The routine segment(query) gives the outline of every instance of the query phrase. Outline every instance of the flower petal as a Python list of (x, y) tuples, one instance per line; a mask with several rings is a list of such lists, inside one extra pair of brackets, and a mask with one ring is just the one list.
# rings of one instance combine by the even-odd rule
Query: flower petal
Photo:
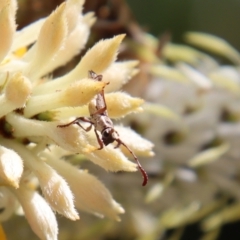
[[(86, 155), (90, 160), (99, 165), (105, 169), (111, 171), (137, 171), (136, 164), (128, 160), (122, 153), (119, 149), (114, 149), (113, 146), (108, 146), (99, 151), (95, 149), (99, 148), (98, 147), (98, 143), (94, 131), (88, 133), (79, 127), (71, 126), (73, 125), (63, 128), (57, 127), (58, 123), (54, 122), (46, 122), (26, 119), (18, 115), (14, 114), (9, 114), (5, 119), (11, 124), (14, 129), (14, 135), (19, 137), (34, 136), (47, 136), (51, 139), (56, 143), (65, 149), (70, 151), (74, 153), (82, 153)], [(151, 151), (152, 145), (142, 140), (143, 144), (139, 145), (131, 142), (132, 146), (134, 146), (133, 150), (135, 150), (139, 153), (143, 155), (148, 155), (148, 156), (153, 154)], [(143, 147), (142, 151), (139, 146)], [(140, 136), (136, 139), (140, 140)], [(127, 134), (125, 138), (128, 138)]]
[(22, 184), (18, 190), (16, 190), (12, 189), (13, 194), (14, 193), (21, 204), (24, 211), (29, 224), (34, 232), (40, 239), (53, 240), (57, 240), (58, 231), (58, 227), (56, 219), (54, 214), (51, 209), (47, 203), (39, 194), (34, 191), (29, 190), (23, 186)]
[(46, 20), (42, 27), (37, 41), (35, 47), (34, 45), (35, 50), (33, 58), (25, 70), (27, 76), (32, 79), (35, 79), (43, 74), (45, 66), (49, 63), (48, 62), (53, 60), (57, 53), (64, 45), (68, 30), (67, 29), (67, 23), (66, 18), (64, 13), (65, 9), (65, 2), (58, 7), (56, 11), (51, 14)]
[(70, 186), (70, 187), (74, 194), (75, 198), (75, 203), (78, 209), (89, 212), (99, 215), (103, 215), (116, 220), (119, 220), (118, 214), (120, 214), (124, 212), (123, 208), (116, 202), (115, 202), (110, 193), (100, 181), (99, 181), (93, 176), (85, 171), (82, 171), (64, 161), (58, 160), (52, 157), (47, 157), (48, 163), (62, 175), (66, 179)]
[[(129, 95), (126, 93), (121, 92), (118, 92), (114, 93), (110, 93), (105, 95), (105, 99), (106, 101), (108, 114), (110, 118), (119, 118), (131, 113), (136, 112), (142, 111), (142, 107), (141, 106), (143, 102), (143, 100), (139, 98), (134, 98)], [(72, 108), (64, 107), (66, 108), (61, 108), (51, 111), (57, 120), (69, 118), (74, 116), (78, 117), (89, 116), (89, 111), (88, 106), (84, 105), (86, 106)]]
[(210, 231), (212, 230), (220, 227), (226, 223), (234, 222), (239, 220), (240, 216), (239, 214), (240, 208), (240, 204), (239, 202), (235, 202), (237, 203), (234, 203), (229, 206), (227, 206), (212, 214), (208, 217), (204, 219), (201, 225), (203, 231)]
[(116, 58), (117, 52), (118, 49), (120, 44), (125, 36), (124, 34), (115, 37), (111, 39), (108, 39), (100, 41), (96, 44), (89, 50), (88, 51), (81, 60), (79, 64), (75, 67), (73, 71), (63, 77), (61, 80), (64, 79), (73, 79), (86, 77), (87, 73), (86, 69), (95, 71), (96, 73), (100, 73), (104, 71)]
[(107, 69), (107, 68), (116, 58), (118, 48), (125, 35), (123, 34), (115, 37), (111, 39), (107, 39), (99, 42), (92, 47), (84, 56), (76, 67), (72, 71), (65, 75), (45, 84), (36, 88), (36, 94), (43, 93), (53, 92), (59, 89), (59, 86), (64, 89), (70, 84), (75, 81), (79, 79), (86, 78), (89, 70), (93, 70), (97, 73), (100, 73)]
[(188, 161), (188, 165), (195, 168), (203, 165), (208, 164), (219, 159), (219, 158), (229, 150), (229, 144), (225, 143), (224, 143), (219, 146), (208, 149), (202, 152), (201, 152)]
[(213, 84), (212, 83), (208, 77), (207, 77), (203, 74), (196, 70), (192, 67), (184, 63), (178, 63), (177, 66), (178, 69), (187, 77), (201, 89), (204, 90), (209, 90), (211, 89)]
[[(138, 134), (129, 128), (128, 128), (121, 126), (115, 126), (115, 130), (118, 132), (121, 139), (136, 155), (145, 156), (152, 156), (154, 155), (154, 151), (153, 153), (152, 149), (154, 145), (149, 141), (143, 138)], [(122, 146), (121, 149), (126, 155), (130, 156), (129, 153), (129, 151)]]
[(0, 49), (0, 64), (9, 51), (11, 47), (12, 41), (13, 43), (13, 38), (15, 31), (16, 28), (15, 21), (16, 2), (15, 0), (11, 0), (7, 1), (6, 0), (2, 0), (0, 4), (0, 34), (1, 38)]
[[(16, 32), (14, 37), (12, 46), (11, 47), (11, 51), (15, 51), (23, 47), (29, 46), (32, 43), (36, 41), (42, 26), (45, 20), (45, 18), (38, 20)], [(26, 60), (27, 60), (27, 58), (23, 58)]]
[(194, 45), (202, 48), (211, 52), (216, 53), (229, 59), (235, 63), (236, 65), (240, 64), (240, 56), (239, 52), (235, 49), (228, 43), (225, 40), (218, 37), (214, 36), (213, 35), (199, 32), (189, 32), (185, 34), (185, 38), (187, 42)]
[(75, 220), (79, 219), (78, 215), (74, 207), (73, 198), (72, 193), (64, 179), (59, 175), (50, 167), (43, 161), (39, 159), (22, 145), (18, 143), (7, 140), (3, 140), (3, 144), (7, 146), (11, 146), (24, 160), (25, 165), (35, 174), (39, 181), (40, 186), (44, 196), (53, 209), (62, 214), (68, 218)]
[[(128, 160), (122, 152), (118, 149), (114, 149), (114, 147), (110, 145), (109, 145), (104, 147), (104, 148), (100, 150), (96, 150), (89, 153), (84, 153), (84, 155), (96, 164), (102, 167), (106, 170), (115, 172), (120, 171), (128, 171), (130, 172), (138, 170), (136, 164)], [(87, 136), (90, 144), (96, 146), (96, 148), (98, 147), (98, 143), (93, 130)]]
[(17, 153), (10, 149), (8, 149), (2, 146), (0, 146), (0, 176), (4, 181), (5, 179), (6, 183), (11, 185), (16, 188), (18, 188), (19, 184), (20, 178), (23, 172), (23, 162), (21, 158)]
[(16, 198), (9, 189), (9, 188), (4, 187), (0, 187), (0, 207), (1, 211), (0, 216), (0, 222), (3, 222), (9, 219), (14, 213), (18, 206), (18, 203)]
[[(84, 153), (92, 151), (97, 148), (92, 145), (89, 142), (87, 134), (85, 130), (78, 128), (80, 127), (71, 126), (64, 128), (56, 127), (60, 124), (57, 122), (47, 122), (27, 119), (19, 115), (10, 113), (6, 116), (6, 120), (11, 124), (14, 129), (14, 136), (19, 137), (47, 137), (64, 149), (73, 153)], [(48, 143), (52, 143), (51, 141)]]
[(117, 118), (122, 117), (130, 113), (141, 111), (142, 109), (140, 106), (144, 103), (143, 99), (137, 98), (133, 98), (127, 94), (122, 92), (118, 92), (114, 93), (110, 93), (105, 95), (107, 106), (107, 110), (109, 114), (109, 116), (113, 118)]
[(82, 7), (84, 3), (84, 1), (82, 0), (70, 0), (66, 1), (66, 13), (65, 11), (67, 21), (68, 29), (69, 32), (71, 32), (77, 27), (80, 22), (82, 17), (82, 16), (78, 13), (82, 11)]
[[(45, 68), (44, 75), (52, 71), (58, 67), (62, 66), (65, 64), (81, 51), (84, 48), (89, 36), (90, 30), (90, 26), (92, 25), (88, 25), (85, 21), (85, 18), (82, 18), (75, 29), (68, 35), (65, 41), (65, 45), (66, 47), (61, 48), (59, 52), (55, 55), (54, 61), (50, 61), (46, 67)], [(38, 88), (34, 91), (34, 95), (39, 93)], [(45, 85), (39, 85), (39, 89), (40, 89)]]
[[(26, 117), (30, 117), (39, 113), (57, 108), (66, 106), (70, 107), (79, 106), (86, 104), (98, 93), (102, 90), (106, 83), (102, 82), (94, 81), (90, 79), (83, 79), (83, 80), (75, 82), (67, 87), (61, 91), (54, 92), (56, 93), (34, 96), (32, 96), (27, 103), (26, 107), (24, 110), (24, 114)], [(61, 90), (62, 88), (60, 85), (59, 87)]]
[(107, 85), (105, 89), (105, 92), (113, 92), (119, 90), (125, 84), (134, 76), (138, 73), (138, 69), (136, 69), (137, 64), (138, 66), (138, 61), (126, 61), (122, 62), (117, 62), (113, 63), (112, 65), (103, 72), (103, 80), (104, 82), (108, 82), (111, 83)]
[[(82, 16), (81, 11), (82, 6), (83, 2), (82, 0), (75, 0), (71, 1), (67, 1), (66, 4), (65, 14), (67, 25), (67, 34), (65, 39), (64, 46), (59, 49), (54, 57), (54, 61), (49, 61), (47, 65), (45, 66), (44, 71), (42, 69), (42, 75), (46, 75), (47, 73), (51, 72), (58, 67), (64, 65), (76, 55), (83, 49), (85, 45), (89, 35), (91, 25), (94, 23), (94, 18), (92, 13), (91, 16)], [(32, 54), (28, 54), (27, 59), (28, 57), (29, 61)], [(23, 58), (26, 60), (26, 57)]]
[(174, 67), (162, 65), (157, 64), (159, 65), (155, 65), (150, 68), (150, 71), (152, 75), (158, 77), (163, 78), (168, 80), (172, 80), (180, 83), (185, 84), (189, 83), (190, 81), (186, 76), (177, 69)]
[(4, 93), (5, 94), (0, 95), (0, 102), (1, 106), (0, 113), (0, 117), (4, 116), (5, 115), (18, 108), (20, 108), (24, 107), (25, 103), (30, 95), (32, 87), (30, 81), (20, 73), (16, 73), (8, 80)]

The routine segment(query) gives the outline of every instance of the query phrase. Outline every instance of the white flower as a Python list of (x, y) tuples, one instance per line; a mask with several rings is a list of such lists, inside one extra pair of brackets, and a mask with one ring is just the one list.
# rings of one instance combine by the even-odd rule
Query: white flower
[[(95, 20), (93, 13), (81, 14), (83, 0), (69, 0), (61, 4), (51, 15), (32, 24), (16, 32), (15, 16), (17, 7), (17, 0), (2, 0), (0, 4), (0, 34), (1, 38), (0, 47), (0, 127), (1, 131), (0, 144), (0, 204), (3, 208), (0, 217), (1, 222), (7, 220), (21, 207), (32, 229), (40, 239), (57, 239), (58, 227), (54, 211), (72, 220), (80, 219), (77, 209), (91, 213), (101, 217), (106, 216), (116, 220), (120, 220), (119, 214), (124, 213), (124, 209), (115, 201), (110, 193), (106, 188), (97, 178), (62, 159), (68, 155), (83, 154), (95, 163), (110, 171), (137, 171), (137, 165), (127, 159), (120, 149), (114, 149), (112, 145), (104, 147), (101, 151), (97, 150), (98, 144), (94, 132), (87, 132), (77, 126), (71, 126), (64, 128), (57, 127), (64, 122), (68, 122), (70, 118), (89, 116), (87, 104), (106, 87), (106, 99), (110, 117), (119, 118), (133, 112), (141, 111), (142, 99), (132, 97), (122, 92), (107, 93), (119, 89), (133, 76), (137, 73), (137, 61), (116, 62), (118, 49), (125, 35), (120, 35), (96, 43), (85, 55), (73, 70), (62, 76), (52, 79), (47, 76), (55, 69), (65, 64), (81, 51), (87, 42), (91, 27)], [(139, 155), (152, 155), (152, 144), (126, 129), (125, 138), (133, 136), (129, 143), (132, 149)], [(88, 78), (89, 69), (103, 75), (103, 81), (94, 81)], [(21, 55), (14, 54), (19, 49), (23, 50)], [(121, 126), (120, 134), (125, 131)], [(42, 196), (38, 193), (38, 189), (42, 191)]]
[[(239, 113), (240, 105), (240, 74), (239, 70), (240, 60), (240, 53), (222, 39), (208, 34), (198, 33), (188, 33), (184, 36), (189, 43), (203, 49), (215, 53), (231, 62), (227, 65), (221, 65), (211, 56), (189, 46), (177, 44), (167, 43), (163, 49), (161, 61), (153, 59), (143, 66), (142, 71), (149, 71), (153, 78), (144, 90), (144, 97), (150, 102), (143, 106), (149, 114), (142, 114), (136, 117), (132, 116), (130, 120), (144, 132), (144, 136), (151, 140), (155, 145), (155, 160), (145, 166), (155, 178), (155, 182), (148, 191), (146, 199), (152, 212), (153, 228), (144, 232), (138, 231), (143, 239), (152, 239), (159, 238), (160, 234), (170, 228), (181, 230), (183, 226), (200, 221), (202, 230), (208, 234), (212, 233), (218, 229), (224, 224), (234, 221), (239, 220), (239, 201), (240, 197), (239, 190), (239, 162), (240, 150), (239, 145), (240, 133), (239, 129), (240, 117)], [(233, 199), (235, 204), (227, 205), (225, 199)], [(147, 50), (147, 45), (142, 45), (145, 51), (152, 51), (150, 46)], [(145, 212), (140, 206), (135, 211)]]
[[(141, 64), (140, 73), (143, 73), (143, 78), (146, 82), (146, 69), (149, 74), (149, 82), (143, 92), (147, 103), (142, 106), (145, 111), (134, 116), (130, 116), (127, 120), (155, 144), (155, 155), (153, 161), (147, 162), (144, 166), (148, 171), (152, 184), (148, 190), (145, 199), (146, 208), (141, 198), (142, 194), (138, 192), (129, 196), (123, 195), (124, 201), (129, 202), (129, 208), (125, 211), (129, 213), (127, 225), (134, 226), (136, 238), (143, 239), (158, 239), (165, 236), (166, 231), (176, 229), (171, 237), (180, 238), (186, 225), (199, 223), (199, 227), (203, 232), (203, 238), (217, 238), (219, 231), (223, 225), (240, 219), (239, 210), (239, 159), (240, 117), (239, 113), (240, 99), (240, 78), (239, 65), (240, 53), (220, 38), (201, 33), (187, 33), (185, 39), (191, 44), (220, 56), (228, 61), (228, 65), (222, 65), (211, 55), (186, 45), (167, 43), (162, 50), (160, 60), (150, 56), (158, 51), (156, 38), (154, 44), (148, 42), (149, 35), (141, 34), (143, 43), (136, 47), (132, 48), (140, 59), (145, 57)], [(136, 179), (132, 175), (126, 181), (133, 183)], [(117, 183), (111, 178), (113, 190)], [(129, 183), (128, 191), (135, 192)], [(150, 223), (151, 227), (147, 228), (140, 228)], [(138, 77), (135, 81), (141, 81)]]

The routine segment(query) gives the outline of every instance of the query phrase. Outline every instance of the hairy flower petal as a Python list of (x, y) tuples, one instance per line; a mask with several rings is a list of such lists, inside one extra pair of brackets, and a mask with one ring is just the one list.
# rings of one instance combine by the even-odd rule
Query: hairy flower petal
[(4, 92), (0, 97), (0, 102), (1, 106), (0, 113), (0, 117), (4, 116), (5, 115), (18, 108), (22, 108), (25, 104), (30, 95), (32, 87), (30, 81), (20, 73), (15, 73), (8, 81)]
[(138, 73), (138, 69), (137, 71), (136, 67), (138, 65), (138, 61), (125, 61), (123, 62), (116, 62), (110, 65), (110, 67), (106, 69), (103, 73), (103, 81), (105, 82), (109, 82), (105, 89), (105, 92), (111, 92), (119, 90), (125, 84), (134, 76)]
[[(74, 153), (82, 153), (86, 155), (91, 161), (107, 170), (112, 171), (137, 171), (136, 164), (129, 161), (119, 149), (115, 149), (111, 146), (104, 147), (101, 151), (96, 150), (98, 147), (98, 143), (95, 135), (93, 131), (88, 133), (79, 127), (71, 126), (73, 125), (63, 128), (57, 127), (58, 123), (54, 122), (45, 122), (34, 120), (29, 120), (15, 114), (9, 114), (6, 119), (13, 126), (14, 130), (14, 135), (19, 137), (34, 136), (47, 136), (57, 144), (65, 149)], [(145, 152), (146, 150), (144, 146), (143, 151), (138, 152)], [(150, 151), (149, 153), (151, 156), (152, 154)]]
[[(45, 18), (38, 20), (16, 32), (13, 41), (13, 43), (11, 47), (11, 51), (15, 51), (23, 47), (29, 46), (32, 43), (36, 41), (42, 26), (45, 20)], [(24, 58), (24, 60), (27, 60), (27, 58)]]
[(30, 117), (39, 113), (42, 112), (53, 109), (66, 106), (72, 107), (87, 104), (96, 94), (100, 92), (106, 83), (102, 82), (95, 81), (87, 79), (82, 80), (72, 84), (65, 89), (51, 94), (40, 95), (31, 97), (31, 98), (27, 103), (26, 107), (24, 110), (24, 114), (26, 117)]
[(23, 162), (20, 156), (14, 151), (10, 149), (0, 146), (0, 176), (5, 182), (6, 180), (6, 184), (9, 184), (18, 189), (20, 178), (23, 172)]
[(56, 127), (60, 124), (57, 122), (47, 122), (27, 119), (23, 117), (16, 114), (8, 114), (5, 119), (11, 124), (14, 129), (14, 136), (19, 137), (35, 137), (33, 136), (42, 137), (47, 137), (51, 139), (50, 143), (54, 142), (58, 145), (64, 149), (72, 152), (73, 153), (81, 153), (90, 152), (97, 148), (89, 143), (87, 133), (82, 129), (74, 127), (76, 126), (71, 126), (64, 128)]
[[(140, 98), (134, 98), (127, 94), (127, 93), (120, 92), (116, 92), (114, 93), (109, 93), (105, 95), (105, 99), (106, 101), (108, 114), (110, 118), (118, 118), (123, 117), (128, 114), (130, 113), (142, 111), (142, 109), (141, 105), (143, 104), (143, 100)], [(70, 107), (61, 108), (51, 111), (54, 115), (56, 119), (61, 119), (68, 118), (73, 116), (80, 117), (88, 116), (89, 118), (89, 113), (88, 106), (81, 106), (83, 107), (68, 108)]]
[(15, 31), (16, 26), (15, 23), (15, 16), (16, 6), (16, 2), (15, 0), (11, 0), (7, 1), (6, 0), (2, 0), (0, 4), (0, 34), (1, 38), (0, 47), (0, 64), (9, 51), (11, 47), (12, 41), (13, 43), (13, 38)]
[(30, 151), (24, 148), (24, 146), (20, 144), (12, 142), (8, 140), (3, 140), (3, 144), (11, 147), (23, 158), (26, 165), (37, 177), (42, 191), (45, 198), (53, 209), (62, 214), (68, 218), (75, 220), (79, 218), (74, 206), (72, 193), (64, 179), (59, 175), (50, 167), (43, 161), (39, 159)]
[(100, 73), (104, 71), (116, 58), (117, 52), (118, 49), (120, 44), (125, 36), (124, 34), (115, 37), (111, 39), (108, 39), (100, 41), (96, 44), (89, 50), (88, 51), (81, 60), (79, 64), (75, 67), (73, 71), (63, 77), (61, 80), (64, 79), (71, 79), (82, 78), (86, 77), (87, 74), (86, 69), (95, 71), (96, 73)]
[[(94, 13), (82, 13), (84, 0), (66, 0), (48, 17), (42, 19), (16, 32), (15, 15), (17, 4), (17, 0), (0, 0), (0, 35), (3, 39), (0, 43), (0, 125), (0, 186), (6, 186), (0, 188), (0, 221), (7, 219), (14, 213), (25, 215), (33, 231), (42, 239), (57, 240), (58, 229), (54, 211), (72, 220), (80, 219), (76, 208), (101, 217), (105, 216), (118, 221), (120, 214), (124, 213), (124, 209), (117, 203), (104, 185), (96, 178), (86, 171), (82, 171), (64, 160), (69, 159), (79, 161), (86, 158), (108, 171), (136, 171), (140, 168), (146, 182), (147, 174), (134, 162), (130, 161), (118, 147), (121, 142), (116, 139), (116, 143), (102, 146), (99, 137), (103, 139), (102, 133), (106, 123), (114, 130), (114, 126), (108, 121), (107, 117), (119, 118), (131, 113), (140, 111), (143, 100), (121, 92), (107, 93), (119, 89), (138, 73), (137, 65), (138, 61), (115, 62), (117, 57), (118, 51), (125, 34), (118, 35), (110, 39), (101, 40), (88, 50), (76, 66), (66, 74), (55, 77), (54, 69), (64, 65), (83, 49), (88, 39), (91, 27), (96, 19)], [(152, 145), (138, 136), (127, 132), (125, 137), (120, 128), (120, 137), (127, 138), (126, 142), (132, 150), (141, 155), (146, 156), (152, 155)], [(96, 96), (102, 92), (106, 98), (108, 113), (95, 112), (102, 104)], [(106, 115), (105, 123), (98, 120), (97, 116)], [(104, 78), (93, 77), (91, 71)], [(88, 115), (94, 111), (96, 118)], [(157, 51), (157, 40), (153, 48)], [(86, 115), (89, 119), (80, 118)]]
[(123, 117), (124, 116), (128, 114), (133, 112), (137, 112), (142, 110), (141, 106), (143, 103), (144, 102), (143, 99), (138, 98), (134, 98), (125, 93), (121, 92), (118, 92), (114, 93), (110, 93), (105, 95), (105, 97), (107, 105), (107, 109), (110, 117), (115, 118)]
[[(45, 68), (43, 73), (44, 75), (52, 71), (58, 67), (64, 65), (76, 55), (83, 49), (88, 39), (90, 31), (90, 27), (91, 27), (95, 20), (92, 14), (83, 16), (80, 14), (83, 2), (82, 0), (76, 0), (78, 1), (72, 0), (74, 1), (67, 1), (66, 6), (65, 15), (67, 23), (67, 27), (68, 32), (65, 39), (64, 46), (60, 48), (60, 49), (56, 54), (53, 61), (49, 61)], [(35, 95), (37, 92), (35, 90)]]
[(54, 210), (55, 210), (59, 213), (72, 220), (76, 220), (79, 219), (78, 213), (77, 213), (75, 209), (73, 200), (74, 200), (72, 193), (66, 181), (51, 168), (46, 164), (42, 164), (41, 169), (35, 169), (40, 172), (38, 173), (40, 174), (36, 174), (39, 180), (42, 191), (45, 198)]
[[(84, 47), (88, 39), (90, 31), (90, 26), (87, 22), (86, 24), (85, 18), (81, 18), (81, 22), (79, 22), (75, 29), (68, 35), (65, 41), (65, 45), (66, 47), (61, 48), (59, 52), (55, 55), (54, 61), (49, 62), (49, 63), (45, 68), (45, 74), (52, 71), (58, 67), (63, 65), (65, 64), (81, 51)], [(34, 94), (38, 93), (37, 88)], [(92, 19), (94, 19), (93, 16)]]
[(66, 2), (66, 13), (65, 13), (67, 21), (68, 29), (69, 32), (71, 32), (77, 27), (78, 27), (79, 22), (80, 18), (82, 18), (81, 14), (78, 13), (81, 12), (84, 1), (82, 0), (69, 0), (67, 1)]
[(7, 83), (5, 91), (6, 98), (13, 103), (16, 107), (16, 108), (20, 108), (24, 107), (24, 105), (31, 92), (31, 86), (32, 88), (30, 81), (20, 73), (15, 73), (12, 78), (11, 77)]
[[(3, 222), (9, 219), (14, 213), (18, 205), (18, 203), (15, 197), (9, 189), (9, 188), (4, 187), (0, 187), (0, 207), (1, 211), (0, 216), (0, 222)], [(1, 183), (2, 185), (2, 182)]]
[(64, 13), (65, 9), (65, 2), (60, 7), (47, 18), (42, 27), (37, 41), (35, 46), (33, 46), (35, 51), (33, 58), (29, 64), (25, 72), (29, 78), (34, 79), (43, 75), (44, 69), (48, 62), (53, 60), (59, 50), (64, 46), (67, 33), (67, 23), (66, 18)]
[(48, 162), (51, 166), (55, 169), (66, 179), (70, 186), (70, 187), (74, 194), (75, 198), (75, 203), (78, 209), (99, 215), (103, 215), (116, 220), (119, 220), (118, 214), (120, 214), (124, 212), (123, 208), (116, 202), (115, 202), (110, 193), (105, 187), (102, 183), (93, 176), (85, 171), (79, 170), (76, 167), (72, 166), (65, 161), (57, 160), (50, 156), (47, 156)]
[(25, 213), (25, 217), (26, 217), (32, 229), (35, 233), (40, 239), (53, 240), (57, 240), (58, 229), (57, 222), (55, 216), (53, 212), (45, 200), (35, 191), (29, 190), (23, 185), (22, 184), (18, 190), (16, 190), (12, 189), (13, 194), (14, 193), (21, 204), (23, 209)]
[[(149, 141), (143, 138), (138, 134), (129, 128), (128, 128), (121, 126), (115, 126), (115, 128), (118, 132), (123, 142), (132, 150), (133, 150), (136, 155), (145, 156), (153, 156), (154, 154), (152, 150), (152, 149), (154, 145)], [(123, 146), (121, 146), (121, 150), (129, 156), (129, 151)]]
[[(128, 160), (122, 152), (118, 149), (114, 149), (113, 146), (109, 145), (110, 146), (105, 146), (103, 149), (90, 152), (91, 153), (85, 153), (86, 157), (96, 164), (102, 167), (106, 170), (115, 172), (120, 171), (127, 171), (131, 172), (137, 170), (136, 165), (136, 164)], [(98, 147), (98, 143), (95, 135), (93, 131), (92, 130), (88, 136), (88, 137), (90, 144), (97, 146), (95, 147), (97, 148)]]
[(59, 86), (64, 89), (70, 84), (75, 81), (79, 79), (86, 78), (89, 70), (93, 70), (97, 73), (100, 73), (107, 69), (107, 68), (116, 58), (118, 48), (125, 35), (119, 35), (111, 39), (108, 39), (100, 41), (91, 48), (84, 56), (76, 67), (72, 71), (65, 75), (56, 79), (53, 81), (46, 83), (41, 86), (37, 87), (35, 93), (37, 94), (44, 93), (53, 92), (59, 89)]
[[(113, 93), (105, 94), (105, 98), (107, 107), (108, 114), (110, 118), (118, 118), (123, 117), (128, 114), (130, 113), (142, 111), (142, 107), (141, 106), (143, 102), (143, 100), (139, 98), (134, 98), (127, 94), (122, 92), (117, 92)], [(89, 111), (88, 106), (84, 105), (86, 106), (71, 108), (61, 108), (51, 111), (54, 115), (56, 119), (60, 119), (69, 118), (73, 116), (79, 117), (88, 116), (89, 118)]]

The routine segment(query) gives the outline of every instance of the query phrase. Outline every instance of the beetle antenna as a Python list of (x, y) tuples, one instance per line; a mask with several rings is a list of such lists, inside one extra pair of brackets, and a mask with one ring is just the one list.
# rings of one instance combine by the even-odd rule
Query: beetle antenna
[(137, 163), (138, 167), (141, 172), (143, 177), (143, 181), (142, 186), (145, 186), (147, 184), (148, 180), (148, 176), (146, 172), (141, 165), (137, 157), (131, 149), (123, 142), (119, 139), (116, 140), (118, 143), (117, 147), (121, 144), (129, 151)]

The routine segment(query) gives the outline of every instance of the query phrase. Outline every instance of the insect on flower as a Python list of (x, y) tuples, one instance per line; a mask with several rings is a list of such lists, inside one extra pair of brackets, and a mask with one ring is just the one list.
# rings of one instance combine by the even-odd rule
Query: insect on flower
[[(93, 125), (94, 126), (94, 130), (99, 146), (98, 150), (101, 150), (105, 146), (116, 141), (117, 143), (116, 148), (122, 145), (129, 151), (137, 163), (138, 167), (141, 172), (143, 177), (143, 181), (142, 186), (146, 185), (148, 180), (148, 176), (146, 172), (142, 167), (138, 159), (134, 153), (120, 138), (118, 132), (114, 128), (113, 122), (111, 120), (108, 115), (106, 103), (104, 93), (104, 86), (102, 91), (98, 94), (96, 96), (88, 105), (90, 116), (89, 118), (85, 117), (79, 117), (69, 123), (62, 125), (58, 125), (58, 127), (67, 127), (73, 124), (77, 124), (80, 127), (86, 131), (90, 131)], [(94, 72), (90, 70), (89, 73), (89, 78), (90, 78), (96, 81), (102, 81), (102, 75), (98, 75)], [(86, 122), (91, 124), (85, 129), (80, 123), (80, 121)], [(98, 132), (102, 133), (101, 134), (101, 139), (100, 137)]]

